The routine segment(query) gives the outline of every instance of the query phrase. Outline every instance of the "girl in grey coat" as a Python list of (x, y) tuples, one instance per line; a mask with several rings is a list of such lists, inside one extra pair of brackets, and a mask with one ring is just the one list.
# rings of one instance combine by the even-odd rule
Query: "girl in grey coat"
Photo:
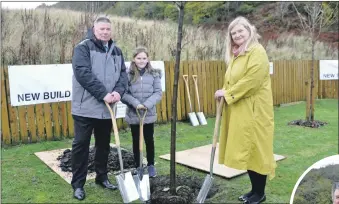
[(162, 96), (161, 79), (161, 71), (157, 69), (152, 68), (148, 58), (148, 53), (146, 48), (140, 47), (135, 50), (128, 74), (129, 79), (127, 92), (122, 97), (121, 101), (127, 105), (125, 120), (130, 125), (133, 141), (133, 148), (134, 158), (137, 168), (139, 165), (139, 119), (135, 109), (147, 109), (147, 113), (144, 122), (143, 130), (146, 147), (149, 177), (156, 177), (156, 170), (154, 166), (154, 137), (153, 139), (154, 131), (154, 122), (157, 120), (156, 105), (160, 101)]

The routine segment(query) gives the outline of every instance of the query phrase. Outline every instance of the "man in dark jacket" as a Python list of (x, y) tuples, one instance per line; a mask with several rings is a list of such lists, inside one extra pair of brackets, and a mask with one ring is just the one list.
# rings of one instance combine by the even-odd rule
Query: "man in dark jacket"
[(111, 184), (107, 175), (107, 167), (108, 157), (110, 150), (110, 135), (112, 127), (111, 116), (104, 102), (113, 103), (118, 102), (124, 93), (128, 82), (123, 56), (121, 51), (114, 43), (111, 38), (111, 23), (109, 19), (105, 17), (99, 17), (94, 23), (93, 32), (89, 31), (85, 40), (81, 42), (75, 47), (72, 62), (73, 71), (72, 88), (72, 114), (74, 121), (74, 131), (75, 135), (72, 147), (72, 171), (73, 175), (71, 183), (74, 190), (74, 197), (79, 200), (85, 199), (85, 192), (83, 187), (86, 181), (88, 166), (89, 148), (92, 132), (94, 128), (95, 146), (95, 165), (96, 177), (95, 182), (105, 188), (112, 189), (118, 188)]

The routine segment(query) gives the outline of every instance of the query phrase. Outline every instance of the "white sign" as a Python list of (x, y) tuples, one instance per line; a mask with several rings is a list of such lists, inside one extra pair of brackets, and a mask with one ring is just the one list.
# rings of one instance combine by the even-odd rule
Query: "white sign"
[(269, 67), (270, 75), (274, 74), (273, 73), (273, 71), (274, 65), (273, 67), (273, 62), (269, 62)]
[[(9, 66), (8, 70), (9, 76), (10, 93), (11, 105), (14, 106), (31, 105), (36, 104), (58, 102), (71, 101), (72, 97), (72, 79), (73, 73), (72, 64), (50, 64), (46, 65), (23, 65)], [(161, 82), (162, 84), (162, 91), (165, 91), (165, 78), (164, 61), (151, 61), (152, 66), (161, 70), (162, 74)], [(117, 105), (116, 119), (125, 117), (126, 105), (120, 102)], [(129, 68), (130, 62), (125, 62), (126, 67)]]
[(338, 80), (338, 60), (320, 60), (320, 65), (319, 63), (320, 69), (320, 80)]
[(116, 112), (115, 117), (118, 118), (124, 118), (126, 114), (126, 110), (127, 106), (120, 101), (119, 101), (116, 107)]
[(9, 66), (8, 71), (9, 76), (10, 93), (11, 105), (13, 106), (30, 105), (35, 104), (57, 102), (66, 101), (70, 101), (72, 96), (71, 94), (72, 88), (72, 78), (73, 72), (71, 64), (50, 64), (48, 65), (31, 65)]

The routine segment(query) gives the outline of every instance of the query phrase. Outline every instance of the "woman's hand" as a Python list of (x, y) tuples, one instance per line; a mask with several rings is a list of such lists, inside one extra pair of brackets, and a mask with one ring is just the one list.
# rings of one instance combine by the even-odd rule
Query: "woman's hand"
[(139, 104), (137, 107), (137, 109), (147, 109), (143, 104)]
[(225, 90), (221, 89), (219, 91), (218, 89), (215, 93), (215, 99), (219, 99), (218, 100), (225, 95)]

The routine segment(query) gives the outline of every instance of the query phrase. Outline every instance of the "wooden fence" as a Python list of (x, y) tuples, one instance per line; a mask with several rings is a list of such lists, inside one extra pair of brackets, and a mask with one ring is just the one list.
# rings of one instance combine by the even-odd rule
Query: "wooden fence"
[[(32, 143), (47, 140), (58, 140), (69, 137), (73, 137), (74, 133), (73, 124), (73, 120), (71, 114), (71, 102), (50, 103), (15, 107), (11, 106), (9, 93), (8, 70), (6, 67), (2, 69), (1, 88), (1, 140), (4, 145), (14, 145), (20, 143)], [(180, 66), (180, 75), (178, 91), (178, 101), (177, 105), (178, 115), (178, 120), (187, 120), (190, 109), (182, 75), (185, 74), (189, 75), (189, 85), (193, 111), (198, 111), (198, 108), (192, 75), (198, 75), (198, 84), (200, 103), (200, 110), (204, 112), (205, 116), (210, 117), (215, 116), (216, 106), (214, 99), (214, 92), (218, 89), (222, 87), (226, 67), (224, 61), (183, 61)], [(309, 79), (310, 73), (311, 61), (274, 61), (274, 72), (271, 76), (274, 105), (306, 100), (306, 83)], [(166, 90), (161, 101), (157, 106), (158, 119), (157, 123), (165, 123), (171, 120), (171, 101), (173, 93), (174, 71), (174, 61), (165, 61)], [(319, 80), (319, 61), (315, 61), (315, 88), (316, 98), (338, 98), (338, 80)], [(122, 119), (118, 119), (118, 126), (126, 129), (127, 125)]]

